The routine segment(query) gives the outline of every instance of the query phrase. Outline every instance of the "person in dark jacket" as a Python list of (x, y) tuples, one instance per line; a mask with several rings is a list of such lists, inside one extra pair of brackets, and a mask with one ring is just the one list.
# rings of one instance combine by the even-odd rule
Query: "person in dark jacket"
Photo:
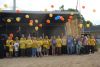
[(3, 43), (2, 36), (0, 36), (0, 58), (4, 58), (4, 47)]

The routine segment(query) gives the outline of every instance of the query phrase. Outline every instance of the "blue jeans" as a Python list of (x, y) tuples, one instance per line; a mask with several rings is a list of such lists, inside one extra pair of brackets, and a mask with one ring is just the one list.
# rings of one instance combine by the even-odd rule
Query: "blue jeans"
[(81, 46), (77, 44), (76, 47), (76, 53), (79, 54), (80, 54), (80, 52)]
[(32, 56), (36, 56), (37, 49), (36, 48), (32, 48)]
[(73, 46), (72, 45), (68, 45), (67, 48), (67, 52), (68, 54), (72, 54), (73, 52)]

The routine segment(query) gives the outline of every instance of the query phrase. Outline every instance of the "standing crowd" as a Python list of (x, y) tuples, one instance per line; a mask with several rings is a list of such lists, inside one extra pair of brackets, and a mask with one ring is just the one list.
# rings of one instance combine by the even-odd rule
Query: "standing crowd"
[(96, 47), (96, 38), (95, 40), (94, 36), (79, 36), (81, 37), (77, 36), (78, 37), (69, 36), (65, 37), (67, 36), (59, 37), (61, 36), (55, 37), (56, 36), (51, 36), (51, 38), (48, 38), (48, 36), (43, 37), (45, 38), (40, 37), (36, 38), (38, 37), (34, 37), (30, 36), (26, 37), (22, 36), (21, 38), (15, 37), (15, 39), (13, 39), (10, 37), (8, 37), (7, 41), (6, 39), (6, 44), (3, 44), (0, 39), (0, 46), (2, 45), (2, 47), (0, 47), (1, 50), (0, 51), (1, 52), (0, 55), (4, 57), (39, 57), (51, 55), (53, 56), (57, 55), (70, 54), (86, 54), (93, 53), (95, 52), (97, 48)]

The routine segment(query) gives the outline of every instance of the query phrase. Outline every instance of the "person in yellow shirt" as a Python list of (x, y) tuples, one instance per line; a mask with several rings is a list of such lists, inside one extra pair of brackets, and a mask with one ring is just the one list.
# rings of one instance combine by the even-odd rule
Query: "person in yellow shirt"
[(26, 44), (26, 38), (25, 37), (21, 37), (19, 42), (20, 46), (19, 44), (20, 50), (20, 56), (23, 56), (24, 58), (25, 54)]
[(94, 37), (95, 36), (91, 36), (90, 41), (90, 50), (92, 54), (93, 52), (94, 54), (96, 45), (96, 41)]
[(32, 55), (32, 47), (33, 41), (32, 43), (31, 37), (28, 37), (26, 41), (26, 55), (29, 57), (33, 56)]
[(44, 51), (44, 55), (47, 55), (48, 57), (49, 53), (50, 43), (47, 35), (44, 40), (43, 47)]
[(10, 42), (9, 49), (9, 56), (12, 57), (13, 57), (13, 53), (14, 47), (13, 46), (13, 42)]
[(59, 35), (58, 38), (56, 40), (57, 44), (56, 45), (56, 50), (57, 52), (56, 51), (57, 55), (61, 55), (61, 53), (62, 41)]
[(13, 41), (11, 37), (8, 37), (7, 41), (6, 39), (6, 57), (10, 56), (9, 55), (9, 49), (10, 43), (14, 42)]
[(35, 57), (36, 56), (37, 48), (37, 42), (36, 37), (33, 37), (32, 40), (33, 44), (32, 45), (32, 57)]

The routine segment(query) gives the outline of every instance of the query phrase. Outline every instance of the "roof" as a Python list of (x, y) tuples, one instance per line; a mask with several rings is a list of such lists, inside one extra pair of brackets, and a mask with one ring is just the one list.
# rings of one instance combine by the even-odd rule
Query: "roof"
[(85, 32), (90, 32), (88, 31), (93, 32), (100, 32), (100, 25), (95, 25), (97, 26), (91, 26), (91, 27), (87, 29), (88, 28), (85, 28)]
[[(20, 11), (20, 13), (32, 13), (39, 14), (37, 13), (42, 14), (50, 14), (48, 13), (57, 14), (71, 14), (71, 11), (63, 10), (65, 11), (56, 10), (54, 11)], [(16, 11), (10, 10), (3, 10), (2, 13), (16, 13)], [(79, 12), (73, 12), (73, 14), (79, 14)]]

